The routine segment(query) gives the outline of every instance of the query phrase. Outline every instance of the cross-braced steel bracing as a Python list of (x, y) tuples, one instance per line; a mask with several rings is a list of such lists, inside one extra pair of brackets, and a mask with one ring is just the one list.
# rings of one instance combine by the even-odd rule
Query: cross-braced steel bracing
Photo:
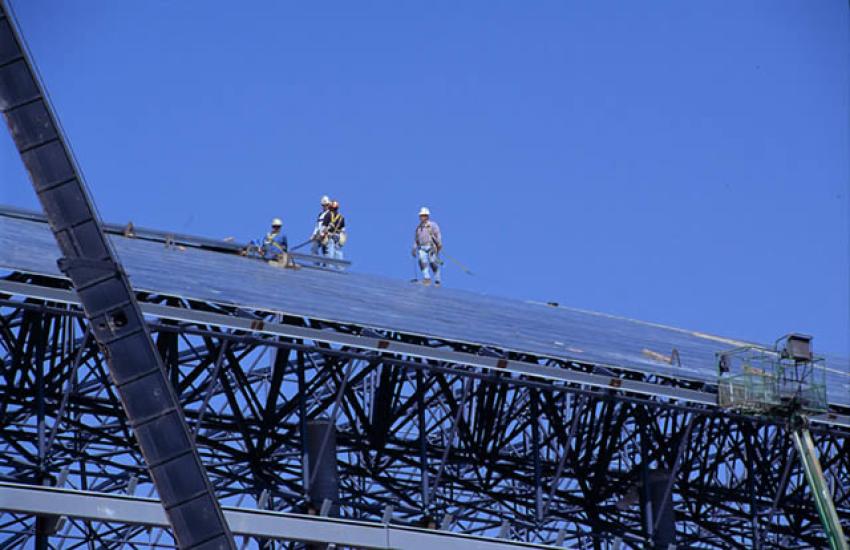
[[(616, 538), (640, 547), (659, 520), (646, 524), (639, 497), (643, 470), (668, 472), (672, 482), (663, 487), (671, 497), (679, 546), (701, 548), (822, 546), (825, 539), (786, 429), (776, 423), (728, 414), (712, 406), (555, 381), (423, 357), (270, 334), (258, 329), (273, 323), (315, 329), (328, 334), (368, 335), (428, 348), (502, 357), (588, 373), (601, 372), (598, 366), (537, 357), (447, 341), (143, 293), (142, 304), (161, 303), (189, 312), (204, 312), (249, 319), (258, 330), (238, 330), (185, 319), (148, 317), (149, 325), (212, 482), (223, 503), (288, 511), (318, 511), (323, 503), (311, 501), (310, 485), (317, 480), (304, 467), (306, 421), (323, 418), (335, 425), (340, 515), (351, 518), (379, 520), (391, 504), (393, 521), (549, 544), (562, 539), (567, 546), (604, 548)], [(76, 306), (5, 294), (0, 297), (0, 351), (3, 365), (0, 410), (0, 475), (7, 481), (63, 484), (67, 487), (144, 496), (155, 495), (140, 453), (108, 378), (108, 370)], [(67, 549), (90, 542), (104, 546), (173, 544), (167, 531), (67, 518), (51, 540)], [(847, 428), (817, 424), (813, 432), (840, 516), (850, 519), (850, 451)], [(5, 514), (0, 519), (1, 541), (17, 544), (33, 533), (35, 518)], [(710, 387), (608, 368), (605, 376), (712, 392)], [(62, 285), (59, 281), (14, 274), (10, 277), (27, 284)]]

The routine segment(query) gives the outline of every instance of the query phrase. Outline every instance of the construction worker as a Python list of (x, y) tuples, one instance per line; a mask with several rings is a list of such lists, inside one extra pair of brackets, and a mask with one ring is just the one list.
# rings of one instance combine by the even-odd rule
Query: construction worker
[(333, 200), (328, 207), (328, 211), (323, 220), (322, 241), (325, 248), (324, 255), (333, 259), (342, 260), (343, 256), (342, 248), (345, 244), (346, 240), (345, 225), (345, 218), (339, 211), (339, 201)]
[(311, 254), (314, 256), (325, 255), (325, 248), (322, 243), (322, 237), (324, 224), (324, 220), (327, 215), (331, 201), (327, 195), (321, 197), (320, 203), (322, 209), (317, 218), (311, 238)]
[(279, 260), (286, 257), (288, 249), (288, 243), (286, 235), (282, 231), (282, 222), (280, 218), (273, 218), (271, 231), (266, 234), (262, 241), (252, 241), (248, 249), (243, 254), (255, 253), (265, 260)]
[(422, 274), (424, 286), (428, 286), (431, 282), (431, 273), (433, 276), (435, 285), (440, 285), (440, 261), (438, 256), (442, 248), (442, 241), (440, 229), (437, 223), (430, 219), (430, 210), (426, 207), (422, 207), (419, 212), (420, 222), (416, 229), (412, 254), (414, 258), (418, 258), (419, 268)]

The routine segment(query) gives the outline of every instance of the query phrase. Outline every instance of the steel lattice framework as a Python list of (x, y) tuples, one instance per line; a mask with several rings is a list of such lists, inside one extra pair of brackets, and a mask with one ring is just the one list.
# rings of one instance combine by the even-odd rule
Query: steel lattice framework
[[(140, 292), (141, 304), (161, 304), (185, 314), (146, 317), (215, 489), (222, 503), (300, 512), (317, 505), (307, 498), (310, 477), (303, 469), (303, 425), (310, 419), (328, 418), (336, 427), (342, 517), (379, 519), (392, 504), (394, 521), (573, 547), (607, 548), (618, 538), (633, 547), (644, 547), (651, 534), (636, 497), (645, 468), (672, 472), (667, 490), (672, 496), (680, 548), (811, 548), (825, 545), (817, 514), (785, 428), (767, 420), (730, 414), (713, 406), (537, 378), (412, 355), (271, 335), (262, 329), (273, 324), (334, 334), (379, 337), (382, 341), (543, 364), (556, 368), (610, 376), (612, 381), (644, 381), (661, 387), (678, 385), (675, 380), (449, 342)], [(5, 481), (58, 484), (83, 490), (153, 495), (145, 464), (108, 378), (106, 365), (77, 305), (6, 293), (0, 295), (0, 348), (3, 362), (0, 413), (0, 473)], [(172, 547), (168, 531), (66, 518), (50, 538), (58, 547)], [(817, 423), (812, 429), (840, 516), (850, 522), (850, 427)], [(2, 547), (24, 546), (35, 533), (35, 517), (7, 513), (0, 516)], [(36, 288), (67, 288), (66, 281), (11, 272), (5, 279)], [(212, 317), (251, 320), (249, 331), (198, 321)], [(711, 393), (715, 388), (690, 382), (688, 388)], [(282, 541), (250, 541), (276, 547), (296, 544)]]

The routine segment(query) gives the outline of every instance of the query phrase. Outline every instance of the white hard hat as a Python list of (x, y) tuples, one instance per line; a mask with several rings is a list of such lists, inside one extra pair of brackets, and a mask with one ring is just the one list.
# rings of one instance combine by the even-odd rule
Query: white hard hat
[(429, 216), (430, 216), (430, 210), (426, 207), (423, 206), (420, 210), (419, 213), (420, 216), (424, 215)]
[(274, 226), (282, 226), (282, 220), (279, 218), (274, 218), (272, 221), (271, 225)]
[(327, 195), (323, 195), (320, 201), (321, 206), (322, 205), (327, 205), (331, 203), (330, 199)]

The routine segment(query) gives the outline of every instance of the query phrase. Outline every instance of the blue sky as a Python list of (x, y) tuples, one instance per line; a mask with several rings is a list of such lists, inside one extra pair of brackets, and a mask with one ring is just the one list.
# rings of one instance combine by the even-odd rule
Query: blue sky
[[(419, 206), (428, 205), (443, 228), (447, 251), (477, 273), (471, 278), (449, 264), (446, 284), (484, 293), (546, 301), (758, 341), (770, 341), (791, 330), (813, 333), (817, 350), (850, 355), (848, 277), (848, 183), (850, 179), (850, 19), (846, 0), (654, 2), (504, 1), (354, 2), (168, 2), (11, 0), (104, 219), (216, 237), (255, 238), (275, 215), (282, 217), (292, 242), (306, 239), (323, 193), (340, 199), (351, 237), (346, 252), (357, 270), (404, 278), (413, 277), (410, 243)], [(6, 132), (0, 132), (0, 202), (34, 209), (38, 205)]]

